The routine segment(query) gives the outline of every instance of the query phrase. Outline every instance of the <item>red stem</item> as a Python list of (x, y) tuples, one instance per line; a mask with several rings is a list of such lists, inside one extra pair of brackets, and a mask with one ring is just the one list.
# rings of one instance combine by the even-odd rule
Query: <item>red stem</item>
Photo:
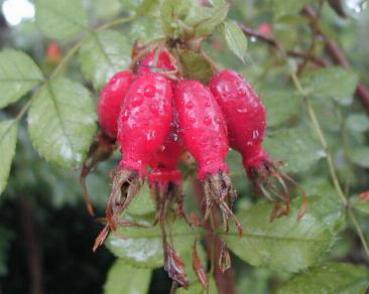
[(35, 222), (33, 208), (31, 201), (25, 197), (21, 197), (19, 201), (19, 206), (20, 224), (22, 233), (24, 240), (24, 244), (27, 256), (28, 267), (30, 279), (29, 292), (31, 294), (44, 294), (43, 281), (42, 258), (42, 251), (40, 241), (38, 238), (37, 225)]
[[(310, 24), (314, 26), (314, 28), (319, 35), (323, 37), (326, 42), (325, 47), (325, 51), (330, 58), (334, 64), (342, 66), (344, 68), (350, 68), (350, 63), (343, 49), (339, 46), (337, 42), (331, 39), (326, 35), (322, 31), (319, 25), (318, 18), (316, 11), (310, 6), (305, 6), (302, 12), (303, 15), (307, 16), (310, 20)], [(360, 98), (361, 102), (369, 116), (369, 89), (363, 83), (359, 83), (356, 90), (356, 95)]]
[[(205, 241), (206, 249), (208, 257), (211, 261), (214, 267), (214, 276), (218, 290), (219, 294), (237, 294), (236, 290), (235, 275), (233, 268), (229, 269), (223, 273), (220, 269), (218, 263), (222, 247), (223, 242), (218, 236), (214, 234), (211, 228), (211, 224), (207, 222), (206, 226), (207, 234), (206, 232)], [(194, 184), (195, 188), (195, 195), (199, 208), (201, 209), (204, 196), (203, 188), (200, 182), (196, 180)], [(212, 213), (215, 224), (215, 226), (219, 226), (221, 223), (221, 218), (218, 211), (213, 209)], [(203, 216), (205, 213), (203, 210)]]

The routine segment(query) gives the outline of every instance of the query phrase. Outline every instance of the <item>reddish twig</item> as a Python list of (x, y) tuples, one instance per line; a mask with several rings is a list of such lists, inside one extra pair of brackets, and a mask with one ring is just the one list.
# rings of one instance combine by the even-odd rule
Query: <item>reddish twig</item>
[[(268, 44), (269, 45), (276, 48), (279, 48), (279, 45), (277, 41), (272, 37), (266, 36), (242, 24), (238, 24), (246, 36), (251, 37)], [(290, 50), (286, 52), (286, 54), (291, 57), (296, 58), (306, 59), (320, 67), (324, 67), (328, 66), (328, 62), (321, 58), (317, 57), (316, 56), (307, 54), (308, 53), (292, 50)]]
[[(213, 231), (211, 222), (207, 222), (206, 226), (207, 234), (206, 232), (205, 243), (208, 257), (211, 261), (214, 268), (214, 276), (218, 290), (219, 294), (235, 294), (236, 292), (235, 274), (233, 268), (230, 268), (224, 272), (222, 270), (219, 265), (219, 260), (224, 250), (224, 243)], [(200, 208), (200, 210), (203, 205), (203, 199), (205, 198), (202, 185), (197, 181), (194, 182), (196, 199)], [(214, 225), (218, 227), (221, 223), (221, 218), (220, 213), (213, 207), (212, 212), (213, 219), (215, 223)]]
[(29, 273), (30, 282), (29, 289), (29, 293), (34, 294), (44, 294), (43, 280), (42, 259), (42, 250), (39, 238), (32, 204), (28, 197), (21, 197), (19, 200), (19, 207), (20, 225), (22, 233), (24, 248), (26, 252), (28, 269)]
[[(305, 6), (301, 14), (308, 16), (310, 20), (310, 24), (314, 32), (325, 40), (325, 51), (330, 58), (333, 63), (341, 66), (345, 68), (350, 68), (350, 63), (346, 55), (340, 46), (335, 41), (331, 39), (322, 32), (318, 19), (318, 15), (314, 9), (309, 6)], [(266, 36), (242, 24), (239, 25), (246, 36), (256, 38), (256, 39), (265, 43), (274, 48), (281, 49), (279, 44), (277, 40), (272, 37)], [(306, 53), (293, 51), (287, 51), (286, 54), (291, 57), (298, 58), (302, 58), (307, 60), (311, 62), (320, 67), (328, 67), (330, 64), (325, 60), (321, 58)], [(367, 86), (362, 83), (359, 83), (356, 89), (355, 93), (359, 98), (364, 108), (369, 116), (369, 90)]]
[[(302, 14), (306, 16), (310, 19), (310, 23), (319, 34), (320, 36), (324, 38), (325, 42), (325, 51), (330, 58), (334, 64), (339, 65), (345, 68), (350, 68), (350, 63), (343, 49), (339, 46), (337, 42), (331, 39), (326, 35), (322, 31), (320, 27), (319, 22), (317, 21), (319, 17), (314, 9), (310, 6), (305, 6), (302, 12)], [(360, 99), (368, 115), (369, 115), (369, 90), (363, 83), (359, 83), (356, 90), (356, 94)]]

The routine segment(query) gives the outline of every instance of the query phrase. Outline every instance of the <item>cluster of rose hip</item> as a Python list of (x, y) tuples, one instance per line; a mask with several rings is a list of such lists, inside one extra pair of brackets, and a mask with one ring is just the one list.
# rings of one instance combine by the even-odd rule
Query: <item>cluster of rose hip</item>
[[(213, 209), (218, 209), (222, 217), (225, 228), (228, 229), (228, 220), (233, 219), (241, 235), (242, 227), (232, 211), (232, 205), (236, 198), (236, 193), (231, 184), (226, 158), (230, 147), (241, 153), (247, 174), (258, 190), (277, 203), (276, 198), (284, 199), (285, 205), (276, 204), (274, 216), (287, 213), (289, 208), (289, 199), (288, 192), (275, 187), (275, 182), (283, 182), (284, 176), (272, 162), (262, 145), (266, 129), (266, 112), (262, 102), (249, 83), (239, 74), (231, 70), (225, 70), (215, 73), (209, 84), (205, 85), (196, 80), (188, 80), (182, 77), (176, 60), (165, 46), (158, 45), (140, 53), (132, 69), (117, 73), (103, 89), (98, 109), (100, 126), (105, 137), (117, 142), (120, 147), (122, 158), (114, 174), (112, 189), (106, 208), (107, 225), (97, 239), (95, 247), (101, 245), (110, 231), (115, 231), (120, 224), (120, 217), (140, 188), (144, 179), (148, 180), (157, 205), (157, 219), (163, 226), (163, 234), (166, 209), (175, 201), (178, 205), (180, 215), (186, 218), (184, 211), (181, 189), (182, 174), (178, 167), (184, 152), (190, 153), (197, 163), (197, 176), (204, 188), (203, 210), (205, 223)], [(185, 284), (179, 273), (170, 269), (170, 262), (166, 262), (167, 269), (173, 279)], [(165, 252), (169, 252), (173, 249), (168, 245)], [(179, 259), (178, 255), (172, 254), (173, 259)], [(167, 253), (164, 258), (171, 258)]]

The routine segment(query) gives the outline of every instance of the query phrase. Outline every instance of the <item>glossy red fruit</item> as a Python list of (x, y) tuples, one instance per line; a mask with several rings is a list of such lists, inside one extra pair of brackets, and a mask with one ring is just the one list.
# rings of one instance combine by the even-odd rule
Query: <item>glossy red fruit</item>
[(101, 92), (100, 99), (98, 106), (98, 111), (99, 123), (102, 130), (104, 134), (115, 140), (117, 136), (117, 122), (119, 115), (122, 103), (130, 85), (134, 78), (133, 72), (126, 70), (128, 71), (122, 71), (115, 74)]
[(173, 97), (171, 81), (159, 74), (149, 73), (139, 77), (131, 84), (124, 100), (118, 122), (118, 141), (121, 147), (122, 159), (120, 163), (120, 167), (125, 169), (134, 170), (142, 175), (146, 174), (146, 168), (150, 161), (152, 154), (158, 151), (165, 140), (169, 131), (172, 118), (172, 97)]
[[(240, 152), (243, 158), (243, 163), (249, 177), (259, 192), (263, 194), (269, 199), (275, 202), (275, 207), (271, 217), (272, 219), (288, 213), (290, 208), (290, 192), (288, 187), (290, 183), (301, 190), (303, 197), (303, 204), (298, 217), (302, 217), (306, 210), (307, 206), (307, 198), (304, 192), (291, 177), (280, 170), (280, 163), (273, 162), (266, 151), (263, 148), (263, 141), (266, 133), (267, 123), (267, 115), (266, 110), (261, 100), (252, 87), (243, 77), (234, 71), (230, 70), (224, 70), (213, 77), (210, 83), (210, 88), (221, 108), (226, 118), (229, 135), (230, 144), (232, 148)], [(284, 201), (284, 207), (279, 203)]]
[(179, 113), (179, 119), (181, 131), (186, 149), (194, 156), (198, 164), (198, 175), (199, 179), (203, 180), (209, 175), (213, 175), (219, 172), (228, 172), (228, 167), (225, 161), (228, 151), (228, 141), (226, 131), (226, 125), (218, 105), (208, 88), (197, 81), (187, 80), (178, 82), (174, 96), (177, 109)]
[(176, 70), (176, 61), (167, 49), (163, 47), (156, 47), (147, 54), (144, 59), (140, 62), (138, 72), (139, 75), (146, 74), (152, 72), (167, 72)]
[(228, 167), (225, 161), (229, 149), (227, 136), (226, 125), (221, 111), (209, 89), (197, 81), (192, 81), (184, 80), (178, 82), (174, 96), (175, 104), (178, 110), (181, 133), (183, 138), (185, 147), (193, 156), (196, 159), (198, 167), (198, 177), (204, 184), (205, 215), (204, 220), (206, 220), (211, 212), (211, 208), (214, 202), (218, 206), (223, 215), (225, 230), (228, 230), (228, 219), (233, 218), (237, 226), (240, 236), (243, 232), (242, 226), (229, 207), (237, 197), (228, 174)]
[(173, 119), (171, 125), (169, 133), (165, 141), (158, 151), (153, 155), (150, 162), (150, 166), (152, 170), (149, 177), (150, 183), (156, 183), (163, 187), (164, 186), (171, 182), (179, 185), (182, 179), (181, 171), (177, 169), (179, 163), (181, 155), (183, 152), (183, 147), (179, 137), (179, 128), (177, 119)]
[(230, 146), (241, 153), (243, 157), (243, 161), (246, 168), (261, 165), (265, 159), (268, 159), (268, 155), (264, 150), (262, 145), (266, 132), (267, 125), (265, 108), (262, 102), (249, 83), (240, 75), (234, 71), (230, 70), (224, 70), (214, 76), (210, 83), (210, 88), (222, 110), (226, 119), (228, 131)]
[[(153, 156), (150, 163), (151, 170), (149, 178), (151, 183), (156, 185), (157, 184), (163, 188), (171, 182), (177, 184), (181, 183), (181, 173), (177, 168), (183, 148), (182, 144), (180, 143), (179, 136), (178, 115), (175, 110), (174, 113), (169, 133), (164, 143), (160, 148)], [(174, 70), (176, 68), (174, 59), (171, 55), (168, 50), (163, 47), (156, 47), (148, 53), (140, 63), (138, 71), (138, 74), (146, 74), (151, 72), (170, 71)]]
[(150, 162), (152, 155), (157, 152), (164, 142), (169, 131), (173, 113), (172, 102), (173, 95), (171, 81), (159, 74), (149, 73), (138, 77), (130, 86), (125, 96), (118, 119), (118, 133), (117, 140), (121, 148), (122, 158), (114, 174), (111, 192), (106, 206), (105, 213), (107, 224), (95, 240), (94, 250), (101, 246), (107, 237), (110, 231), (115, 231), (119, 223), (119, 218), (137, 194), (142, 184), (142, 180), (146, 175), (148, 166)]

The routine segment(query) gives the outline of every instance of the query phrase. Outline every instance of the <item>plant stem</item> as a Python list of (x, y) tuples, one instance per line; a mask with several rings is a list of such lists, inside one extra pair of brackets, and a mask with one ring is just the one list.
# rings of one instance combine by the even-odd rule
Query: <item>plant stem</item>
[(294, 70), (291, 68), (290, 74), (294, 84), (296, 88), (301, 95), (304, 99), (307, 106), (308, 113), (314, 128), (319, 138), (319, 140), (326, 153), (326, 158), (330, 175), (331, 178), (338, 195), (342, 203), (345, 207), (359, 237), (367, 257), (369, 260), (369, 249), (368, 242), (359, 223), (355, 214), (352, 209), (348, 199), (347, 199), (339, 182), (338, 176), (334, 165), (333, 158), (329, 150), (328, 144), (325, 138), (324, 133), (318, 120), (316, 113), (299, 80)]
[[(58, 65), (53, 71), (50, 75), (48, 79), (43, 83), (41, 87), (50, 80), (57, 77), (61, 73), (63, 69), (70, 61), (72, 57), (76, 54), (78, 50), (81, 46), (83, 42), (89, 36), (86, 35), (80, 39), (72, 48), (71, 47)], [(98, 27), (93, 31), (99, 32), (118, 25), (132, 21), (136, 16), (130, 16), (132, 17), (119, 18), (108, 23), (102, 25)], [(20, 110), (15, 119), (17, 123), (25, 114), (31, 105), (34, 95), (33, 95)]]
[(116, 19), (108, 23), (102, 25), (98, 27), (93, 31), (98, 32), (99, 32), (110, 28), (115, 26), (123, 24), (129, 22), (133, 21), (136, 17), (135, 14), (134, 16), (124, 17)]
[[(218, 211), (213, 207), (210, 220), (206, 223), (206, 227), (205, 244), (208, 258), (211, 263), (211, 272), (215, 279), (219, 294), (236, 294), (236, 287), (234, 270), (232, 267), (223, 273), (220, 268), (218, 263), (222, 248), (224, 242), (214, 232), (214, 227), (218, 227), (220, 223), (220, 216)], [(201, 208), (204, 197), (203, 188), (201, 184), (198, 180), (194, 180), (195, 196), (199, 208), (205, 215), (205, 213)]]
[[(298, 77), (288, 58), (289, 53), (285, 51), (282, 45), (273, 37), (267, 37), (241, 24), (240, 26), (245, 35), (252, 36), (274, 48), (281, 54), (283, 59), (290, 66), (290, 76), (297, 90), (305, 101), (310, 119), (313, 127), (319, 138), (319, 140), (326, 153), (326, 158), (330, 176), (341, 203), (344, 205), (359, 237), (366, 255), (369, 261), (369, 249), (368, 242), (366, 238), (355, 214), (351, 207), (349, 199), (345, 195), (339, 181), (332, 155), (330, 154), (328, 144), (314, 109), (307, 96), (307, 92), (304, 90)], [(335, 63), (345, 68), (349, 68), (349, 63), (343, 51), (336, 43), (325, 36), (326, 40), (326, 50)], [(360, 98), (367, 112), (369, 113), (369, 91), (363, 84), (359, 84), (357, 88), (356, 93)], [(306, 6), (303, 11), (306, 14), (311, 18), (316, 18), (317, 16), (311, 7)], [(315, 26), (314, 31), (321, 34), (318, 19), (311, 20), (311, 25)], [(327, 62), (321, 62), (322, 67), (328, 66)]]
[(58, 65), (53, 71), (50, 76), (49, 79), (52, 79), (56, 77), (69, 62), (70, 60), (78, 50), (86, 38), (86, 36), (82, 38), (67, 52), (67, 53)]
[[(301, 13), (310, 19), (310, 24), (315, 32), (321, 37), (325, 40), (325, 51), (330, 58), (334, 64), (341, 66), (344, 68), (350, 68), (350, 63), (345, 53), (339, 45), (333, 40), (326, 35), (325, 35), (320, 26), (319, 21), (319, 16), (315, 10), (310, 6), (306, 5)], [(356, 90), (356, 95), (359, 97), (364, 108), (369, 116), (369, 90), (363, 83), (359, 83)]]

